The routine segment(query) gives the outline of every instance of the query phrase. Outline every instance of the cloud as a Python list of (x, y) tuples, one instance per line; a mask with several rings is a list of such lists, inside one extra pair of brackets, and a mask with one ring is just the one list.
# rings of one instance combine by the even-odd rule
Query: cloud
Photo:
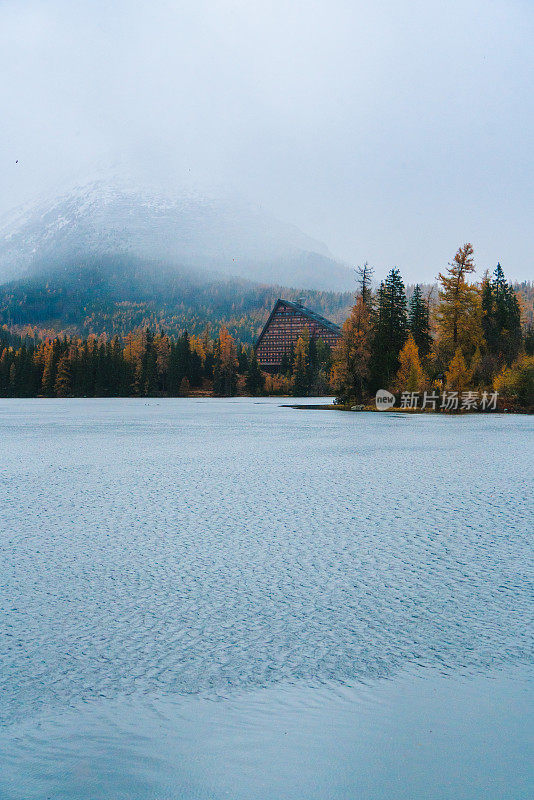
[(379, 273), (396, 263), (408, 278), (431, 279), (464, 240), (473, 240), (482, 267), (500, 260), (513, 277), (532, 277), (532, 87), (534, 10), (530, 2), (467, 0), (457, 5), (431, 0), (369, 2), (197, 0), (193, 2), (19, 2), (0, 5), (0, 67), (2, 71), (0, 153), (4, 178), (0, 209), (112, 168), (124, 177), (179, 192), (194, 187), (205, 193), (222, 189), (242, 194), (329, 244), (334, 253), (353, 262), (374, 261)]

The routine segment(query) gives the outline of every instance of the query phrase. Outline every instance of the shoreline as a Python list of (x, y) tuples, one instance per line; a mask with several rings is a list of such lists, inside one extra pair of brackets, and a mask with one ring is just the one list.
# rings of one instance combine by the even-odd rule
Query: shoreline
[[(383, 409), (378, 409), (375, 404), (359, 404), (354, 406), (349, 404), (323, 403), (300, 403), (280, 402), (280, 407), (298, 410), (317, 410), (338, 411), (354, 413), (362, 413), (366, 412), (379, 413), (427, 414), (452, 416), (467, 415), (501, 415), (520, 414), (530, 416), (534, 414), (534, 408), (513, 407), (509, 408), (499, 408), (490, 410), (472, 409), (455, 409), (403, 408), (395, 406)], [(256, 401), (267, 400), (273, 400), (286, 401), (292, 399), (290, 395), (249, 395), (239, 394), (227, 396), (217, 396), (201, 390), (184, 396), (180, 395), (105, 395), (89, 396), (75, 395), (63, 397), (41, 395), (27, 396), (1, 396), (0, 400), (44, 400), (48, 401), (83, 400), (138, 400), (142, 401), (155, 400), (218, 400), (247, 399)]]
[(385, 413), (425, 414), (455, 416), (462, 415), (502, 415), (517, 414), (532, 415), (534, 412), (527, 409), (497, 409), (489, 411), (473, 410), (464, 409), (450, 410), (438, 410), (414, 408), (407, 408), (393, 407), (386, 409), (379, 409), (371, 405), (365, 405), (356, 408), (345, 404), (283, 404), (283, 407), (292, 408), (298, 410), (330, 410), (354, 413), (361, 413), (368, 412), (385, 414)]

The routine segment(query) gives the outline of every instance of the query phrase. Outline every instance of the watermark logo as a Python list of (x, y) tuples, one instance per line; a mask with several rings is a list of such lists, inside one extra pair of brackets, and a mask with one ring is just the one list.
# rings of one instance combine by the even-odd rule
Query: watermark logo
[[(436, 391), (428, 392), (415, 392), (403, 391), (400, 395), (399, 409), (406, 410), (459, 411), (497, 411), (498, 392), (479, 391), (444, 391), (440, 393)], [(393, 407), (396, 401), (395, 396), (386, 390), (381, 389), (376, 392), (376, 406), (378, 410), (386, 410)]]
[(436, 392), (423, 392), (421, 397), (419, 392), (401, 392), (400, 409), (422, 409), (452, 411), (460, 410), (465, 411), (493, 411), (497, 410), (498, 393), (484, 391), (480, 393), (476, 391), (445, 391), (440, 394)]
[(378, 410), (386, 410), (394, 406), (395, 402), (395, 396), (388, 391), (383, 389), (379, 389), (376, 394), (375, 400), (376, 406)]

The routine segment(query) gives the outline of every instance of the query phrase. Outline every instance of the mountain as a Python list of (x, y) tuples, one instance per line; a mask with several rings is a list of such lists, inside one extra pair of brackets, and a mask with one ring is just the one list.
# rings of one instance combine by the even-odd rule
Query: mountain
[(301, 301), (324, 316), (341, 323), (347, 315), (353, 294), (313, 290), (291, 289), (274, 285), (263, 285), (239, 278), (216, 279), (212, 276), (201, 276), (168, 267), (162, 263), (137, 260), (129, 256), (103, 256), (66, 269), (31, 275), (0, 285), (0, 325), (21, 332), (28, 326), (36, 327), (43, 335), (64, 332), (86, 335), (103, 333), (123, 335), (141, 326), (164, 330), (175, 336), (185, 330), (199, 335), (209, 323), (213, 334), (223, 325), (242, 342), (252, 342), (258, 335), (278, 297)]
[(96, 182), (56, 199), (15, 213), (0, 224), (0, 281), (27, 275), (75, 269), (81, 264), (104, 264), (119, 258), (124, 264), (130, 259), (135, 267), (144, 262), (185, 273), (202, 275), (211, 278), (226, 276), (243, 278), (259, 282), (322, 290), (348, 290), (354, 285), (351, 270), (333, 258), (325, 245), (307, 236), (294, 226), (282, 222), (249, 204), (231, 199), (210, 199), (188, 196), (168, 198), (132, 189), (111, 188)]

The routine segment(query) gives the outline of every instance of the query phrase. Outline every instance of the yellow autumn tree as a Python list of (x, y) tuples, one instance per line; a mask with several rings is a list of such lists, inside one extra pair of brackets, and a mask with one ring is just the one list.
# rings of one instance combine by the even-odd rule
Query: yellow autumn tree
[(56, 355), (53, 343), (47, 342), (44, 352), (44, 365), (41, 389), (42, 393), (46, 396), (51, 396), (53, 393), (56, 374)]
[(132, 363), (137, 363), (141, 361), (146, 345), (146, 340), (145, 331), (141, 330), (134, 333), (130, 331), (125, 338), (124, 355), (126, 360)]
[(471, 371), (467, 366), (461, 348), (457, 348), (453, 358), (445, 375), (445, 384), (450, 391), (456, 391), (460, 393), (469, 389), (472, 377)]
[(222, 327), (220, 331), (218, 340), (216, 343), (216, 348), (214, 368), (214, 394), (221, 396), (231, 396), (236, 393), (237, 385), (237, 370), (238, 364), (237, 355), (237, 351), (234, 339), (229, 333), (226, 327)]
[(168, 371), (169, 365), (171, 346), (169, 337), (164, 334), (159, 334), (154, 337), (154, 348), (156, 352), (156, 361), (158, 373), (161, 375)]
[(200, 337), (194, 335), (190, 335), (189, 344), (191, 352), (197, 353), (201, 360), (202, 365), (204, 365), (206, 357), (206, 352), (203, 339)]
[(509, 367), (505, 367), (498, 376), (494, 379), (494, 387), (497, 391), (509, 400), (519, 403), (522, 408), (531, 412), (534, 411), (534, 355), (529, 355), (523, 354)]
[(417, 392), (421, 392), (424, 381), (424, 373), (420, 361), (418, 348), (411, 333), (408, 338), (399, 355), (400, 368), (397, 373), (394, 387), (396, 391)]
[(481, 323), (482, 313), (480, 291), (477, 286), (469, 282), (469, 277), (475, 270), (472, 245), (467, 243), (457, 251), (445, 274), (440, 272), (438, 276), (440, 282), (439, 301), (436, 317), (438, 332), (438, 341), (442, 357), (446, 363), (453, 357), (459, 346), (469, 357), (483, 338)]
[(55, 394), (59, 397), (65, 397), (69, 396), (72, 390), (72, 381), (71, 366), (69, 356), (69, 354), (64, 354), (58, 362), (57, 373), (54, 386)]
[(368, 304), (359, 296), (342, 328), (342, 335), (333, 353), (332, 383), (338, 397), (343, 403), (354, 399), (359, 401), (363, 399), (366, 382), (369, 372), (368, 366), (370, 357), (370, 319)]

